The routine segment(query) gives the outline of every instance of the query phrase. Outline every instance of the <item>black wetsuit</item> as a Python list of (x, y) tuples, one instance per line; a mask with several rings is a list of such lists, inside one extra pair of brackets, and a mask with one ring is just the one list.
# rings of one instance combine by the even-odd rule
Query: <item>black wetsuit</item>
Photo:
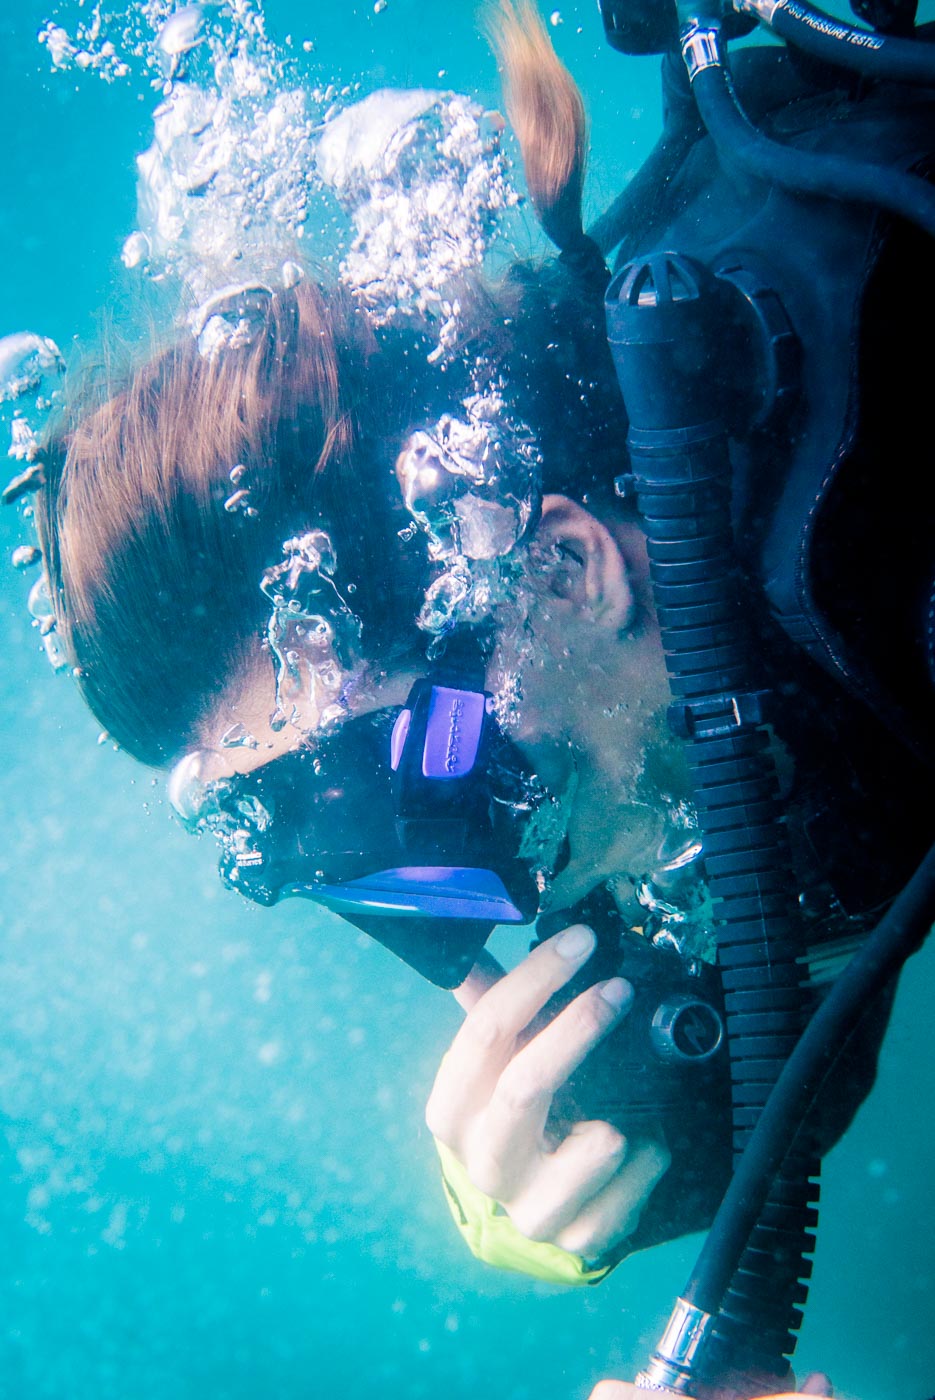
[[(619, 231), (616, 266), (652, 250), (677, 250), (717, 269), (736, 259), (754, 269), (785, 308), (800, 344), (799, 386), (791, 414), (733, 444), (735, 532), (759, 639), (763, 677), (781, 699), (774, 726), (793, 762), (785, 811), (809, 945), (868, 930), (935, 839), (930, 785), (935, 756), (932, 710), (935, 615), (935, 494), (929, 409), (931, 356), (922, 353), (935, 327), (935, 287), (930, 240), (916, 230), (871, 209), (789, 194), (724, 168), (697, 118), (680, 63), (670, 58), (663, 63), (668, 123), (682, 127), (669, 162), (656, 170), (650, 197)], [(626, 466), (625, 419), (603, 335), (601, 274), (567, 265), (564, 273), (518, 273), (530, 313), (525, 362), (538, 370), (525, 381), (530, 417), (542, 427), (547, 489), (601, 492)], [(772, 47), (743, 50), (734, 64), (735, 85), (750, 117), (770, 136), (806, 150), (846, 153), (930, 176), (935, 169), (935, 93), (867, 83)], [(626, 1249), (643, 1247), (709, 1224), (731, 1168), (729, 1078), (725, 1058), (660, 1115), (673, 1160)], [(824, 1152), (843, 1134), (871, 1087), (895, 988), (887, 987), (839, 1061), (814, 1119), (818, 1147)], [(589, 980), (615, 973), (626, 926), (605, 891), (596, 891), (584, 904), (540, 919), (540, 937), (580, 918), (594, 925), (602, 941)], [(565, 1111), (627, 1120), (627, 1083), (616, 1080), (605, 1049), (578, 1078)], [(550, 354), (539, 354), (532, 340), (549, 325)], [(587, 433), (581, 432), (581, 395), (592, 413)], [(586, 383), (579, 372), (583, 358), (592, 366)]]

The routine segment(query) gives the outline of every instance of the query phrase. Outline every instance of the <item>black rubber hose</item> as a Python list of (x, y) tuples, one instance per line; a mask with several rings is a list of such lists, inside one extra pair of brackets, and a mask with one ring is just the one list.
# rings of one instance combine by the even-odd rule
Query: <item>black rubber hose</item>
[(754, 13), (774, 33), (796, 47), (822, 61), (849, 69), (869, 78), (925, 86), (935, 86), (935, 47), (919, 39), (885, 36), (841, 22), (802, 0), (777, 0), (767, 13), (760, 5), (741, 5), (744, 11)]
[[(804, 948), (772, 746), (765, 725), (765, 696), (756, 684), (756, 654), (748, 634), (744, 587), (737, 568), (732, 527), (732, 471), (727, 434), (709, 367), (731, 353), (723, 289), (703, 265), (675, 253), (655, 253), (627, 264), (606, 293), (608, 337), (629, 419), (630, 482), (646, 533), (651, 579), (673, 701), (669, 719), (687, 742), (686, 751), (703, 842), (707, 884), (717, 915), (718, 960), (723, 987), (732, 1084), (733, 1147), (738, 1160), (806, 1019), (807, 989), (802, 985)], [(817, 1163), (798, 1150), (784, 1165), (715, 1325), (712, 1345), (723, 1369), (756, 1369), (784, 1375), (794, 1344), (811, 1249)], [(776, 1280), (776, 1251), (783, 1255), (789, 1277)]]
[[(801, 984), (802, 935), (795, 913), (789, 854), (778, 804), (774, 757), (762, 726), (754, 720), (734, 726), (722, 716), (751, 693), (751, 651), (734, 558), (730, 512), (731, 478), (726, 436), (712, 423), (707, 429), (643, 432), (631, 425), (628, 441), (639, 509), (647, 532), (650, 569), (678, 727), (688, 731), (687, 756), (703, 840), (707, 883), (717, 914), (718, 961), (723, 987), (731, 1065), (734, 1158), (739, 1159), (802, 1028), (807, 991)], [(755, 1222), (736, 1282), (731, 1278), (721, 1305), (710, 1350), (718, 1368), (784, 1373), (801, 1319), (802, 1282), (808, 1275), (817, 1187), (810, 1180), (819, 1167), (808, 1151), (796, 1150), (768, 1189), (762, 1218)], [(777, 1280), (774, 1260), (777, 1250), (789, 1264), (789, 1279)], [(641, 419), (645, 416), (635, 389), (627, 399)], [(711, 710), (713, 733), (705, 733)], [(709, 616), (699, 625), (699, 607)]]
[(735, 166), (747, 174), (795, 192), (877, 207), (906, 219), (935, 239), (935, 188), (920, 177), (885, 167), (833, 155), (816, 154), (778, 143), (764, 136), (751, 124), (739, 106), (724, 66), (714, 63), (696, 73), (692, 86), (699, 112), (726, 166)]
[(896, 974), (908, 958), (922, 946), (935, 918), (935, 845), (867, 941), (843, 971), (806, 1028), (776, 1082), (730, 1183), (682, 1297), (709, 1314), (717, 1314), (778, 1172), (838, 1056), (877, 994)]

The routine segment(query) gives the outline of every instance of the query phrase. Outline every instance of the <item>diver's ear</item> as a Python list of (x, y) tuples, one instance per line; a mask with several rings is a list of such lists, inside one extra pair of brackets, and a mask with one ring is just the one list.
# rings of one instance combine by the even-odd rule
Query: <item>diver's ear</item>
[(635, 600), (626, 561), (614, 534), (584, 507), (563, 495), (547, 495), (543, 498), (541, 517), (530, 550), (537, 576), (553, 600), (562, 600), (569, 607), (603, 628), (617, 631), (630, 625), (635, 609)]

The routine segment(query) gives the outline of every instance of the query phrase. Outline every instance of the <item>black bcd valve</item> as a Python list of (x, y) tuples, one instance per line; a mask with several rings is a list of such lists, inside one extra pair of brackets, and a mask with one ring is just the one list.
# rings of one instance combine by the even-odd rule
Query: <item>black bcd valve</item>
[(765, 271), (734, 259), (713, 271), (700, 262), (680, 253), (661, 251), (631, 261), (612, 281), (606, 293), (608, 336), (632, 430), (656, 433), (705, 426), (739, 438), (768, 426), (795, 403), (799, 385), (801, 347), (778, 294), (771, 287)]
[[(607, 40), (615, 50), (633, 55), (657, 54), (679, 49), (679, 24), (675, 0), (598, 0)], [(726, 38), (734, 38), (750, 32), (756, 25), (756, 19), (739, 15), (727, 4), (722, 19), (722, 28)]]

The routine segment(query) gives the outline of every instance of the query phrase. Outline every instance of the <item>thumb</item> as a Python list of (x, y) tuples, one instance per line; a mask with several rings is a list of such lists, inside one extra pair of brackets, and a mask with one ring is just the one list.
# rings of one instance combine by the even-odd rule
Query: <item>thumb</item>
[(463, 983), (453, 990), (454, 997), (465, 1012), (469, 1012), (487, 991), (504, 976), (504, 970), (494, 957), (485, 950), (482, 950), (474, 966)]
[(833, 1396), (833, 1391), (829, 1377), (823, 1373), (817, 1372), (807, 1374), (799, 1388), (798, 1394), (829, 1397)]

